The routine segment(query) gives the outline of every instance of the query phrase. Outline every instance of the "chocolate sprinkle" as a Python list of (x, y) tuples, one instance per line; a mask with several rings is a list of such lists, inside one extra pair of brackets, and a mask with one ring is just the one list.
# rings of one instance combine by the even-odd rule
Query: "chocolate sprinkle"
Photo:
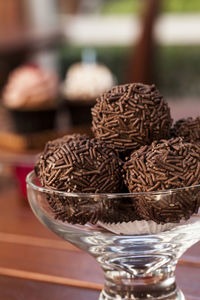
[(92, 129), (96, 137), (101, 139), (106, 143), (115, 147), (115, 149), (121, 152), (125, 152), (128, 150), (134, 150), (145, 144), (150, 144), (153, 140), (158, 139), (168, 138), (172, 121), (169, 108), (161, 95), (154, 85), (146, 85), (139, 83), (135, 83), (131, 84), (127, 84), (113, 87), (112, 89), (98, 97), (96, 105), (91, 109), (93, 118), (92, 125)]
[(182, 219), (188, 219), (192, 214), (197, 212), (199, 207), (200, 195), (198, 188), (190, 188), (185, 190), (185, 187), (193, 186), (200, 183), (200, 145), (183, 142), (182, 138), (173, 138), (169, 140), (154, 141), (150, 147), (142, 147), (137, 151), (133, 152), (129, 160), (125, 163), (124, 168), (126, 173), (125, 182), (130, 192), (148, 192), (173, 189), (184, 188), (184, 189), (168, 194), (154, 195), (142, 195), (137, 198), (137, 212), (144, 220), (152, 220), (158, 223), (174, 222), (178, 222)]
[(200, 143), (200, 117), (198, 117), (195, 119), (191, 118), (183, 119), (178, 120), (174, 125), (173, 129), (172, 130), (172, 135), (176, 136), (176, 137), (180, 136), (187, 142), (196, 142)]

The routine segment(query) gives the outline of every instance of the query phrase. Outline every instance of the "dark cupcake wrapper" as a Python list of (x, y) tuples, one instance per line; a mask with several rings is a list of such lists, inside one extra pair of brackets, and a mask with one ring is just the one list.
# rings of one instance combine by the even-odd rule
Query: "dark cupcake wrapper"
[(61, 105), (61, 107), (69, 112), (71, 120), (71, 124), (75, 126), (82, 125), (90, 125), (92, 121), (91, 109), (94, 105), (95, 104), (95, 100), (82, 100), (76, 99), (78, 100), (73, 100), (63, 99), (63, 101)]
[(55, 128), (55, 122), (57, 109), (55, 108), (51, 108), (53, 109), (32, 110), (14, 110), (16, 109), (9, 110), (9, 112), (14, 123), (15, 128), (16, 132), (20, 134), (24, 134), (35, 133), (48, 130), (51, 130)]

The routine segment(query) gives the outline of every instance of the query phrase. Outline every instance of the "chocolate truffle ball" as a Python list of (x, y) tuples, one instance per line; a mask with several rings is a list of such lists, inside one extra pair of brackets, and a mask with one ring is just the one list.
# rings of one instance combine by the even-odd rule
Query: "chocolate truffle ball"
[(79, 135), (72, 136), (65, 136), (64, 138), (58, 139), (47, 144), (44, 151), (41, 155), (35, 167), (35, 171), (41, 182), (42, 186), (59, 190), (60, 191), (71, 192), (92, 193), (115, 192), (119, 191), (121, 184), (121, 180), (120, 161), (115, 151), (107, 146), (104, 142), (96, 139), (92, 139)]
[[(102, 198), (98, 193), (120, 192), (122, 188), (121, 162), (114, 150), (101, 141), (96, 139), (91, 139), (78, 135), (73, 136), (66, 136), (62, 139), (58, 139), (47, 144), (44, 151), (38, 160), (35, 167), (35, 171), (40, 181), (42, 186), (51, 189), (51, 192), (47, 192), (47, 199), (54, 214), (55, 218), (75, 224), (84, 224), (88, 222), (95, 224), (99, 220), (105, 220), (109, 219), (114, 220), (118, 217), (119, 205), (119, 201), (112, 201), (106, 198)], [(53, 191), (58, 191), (78, 193), (85, 193), (82, 195), (59, 194)], [(89, 197), (87, 193), (97, 193), (95, 197)]]
[[(140, 194), (136, 199), (139, 214), (143, 219), (156, 221), (157, 223), (178, 222), (182, 219), (187, 219), (194, 213), (198, 211), (200, 199), (199, 188), (190, 188), (186, 189), (185, 187), (193, 186), (200, 183), (200, 145), (183, 142), (182, 138), (173, 138), (169, 140), (163, 140), (158, 142), (154, 141), (151, 146), (144, 146), (132, 153), (130, 159), (125, 163), (124, 168), (126, 173), (125, 178), (125, 182), (130, 192), (156, 192), (152, 194)], [(158, 191), (168, 190), (172, 188), (171, 193), (159, 193)], [(178, 188), (182, 188), (184, 189), (174, 190)]]
[(172, 134), (177, 137), (180, 136), (187, 142), (196, 142), (200, 143), (200, 117), (198, 117), (195, 119), (191, 118), (183, 119), (181, 119), (176, 122), (172, 130)]
[(134, 83), (132, 84), (127, 84), (113, 87), (112, 89), (98, 97), (96, 105), (91, 109), (93, 118), (92, 125), (92, 129), (96, 137), (102, 139), (105, 143), (114, 145), (115, 149), (121, 152), (138, 149), (141, 145), (151, 144), (152, 141), (169, 137), (170, 129), (172, 122), (168, 105), (154, 85), (147, 85), (139, 83)]

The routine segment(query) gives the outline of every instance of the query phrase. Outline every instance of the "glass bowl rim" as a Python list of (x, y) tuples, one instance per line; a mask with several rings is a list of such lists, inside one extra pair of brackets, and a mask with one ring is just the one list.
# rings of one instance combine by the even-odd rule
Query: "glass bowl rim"
[(99, 197), (114, 198), (118, 198), (125, 197), (123, 198), (135, 197), (141, 195), (145, 196), (150, 195), (148, 196), (168, 195), (182, 191), (191, 189), (195, 188), (199, 188), (200, 190), (200, 184), (186, 187), (182, 187), (174, 189), (163, 190), (157, 191), (142, 192), (128, 193), (85, 193), (65, 192), (48, 188), (37, 185), (32, 182), (33, 177), (37, 178), (37, 176), (34, 171), (33, 169), (26, 177), (26, 181), (27, 185), (31, 186), (31, 188), (35, 190), (43, 193), (47, 193), (60, 195), (64, 197), (86, 197), (86, 196), (90, 198)]

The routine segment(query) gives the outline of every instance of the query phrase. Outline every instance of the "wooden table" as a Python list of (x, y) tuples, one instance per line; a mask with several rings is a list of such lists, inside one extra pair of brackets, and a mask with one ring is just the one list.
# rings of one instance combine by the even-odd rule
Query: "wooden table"
[[(14, 181), (0, 176), (0, 284), (0, 299), (5, 300), (64, 300), (69, 299), (76, 300), (93, 300), (98, 299), (99, 292), (102, 287), (103, 279), (103, 274), (99, 266), (92, 257), (57, 237), (40, 223), (33, 214), (29, 207), (27, 200), (22, 199), (18, 187)], [(178, 283), (186, 295), (188, 300), (196, 300), (200, 299), (200, 290), (199, 286), (200, 278), (200, 244), (196, 244), (182, 257), (177, 268), (177, 279)]]

